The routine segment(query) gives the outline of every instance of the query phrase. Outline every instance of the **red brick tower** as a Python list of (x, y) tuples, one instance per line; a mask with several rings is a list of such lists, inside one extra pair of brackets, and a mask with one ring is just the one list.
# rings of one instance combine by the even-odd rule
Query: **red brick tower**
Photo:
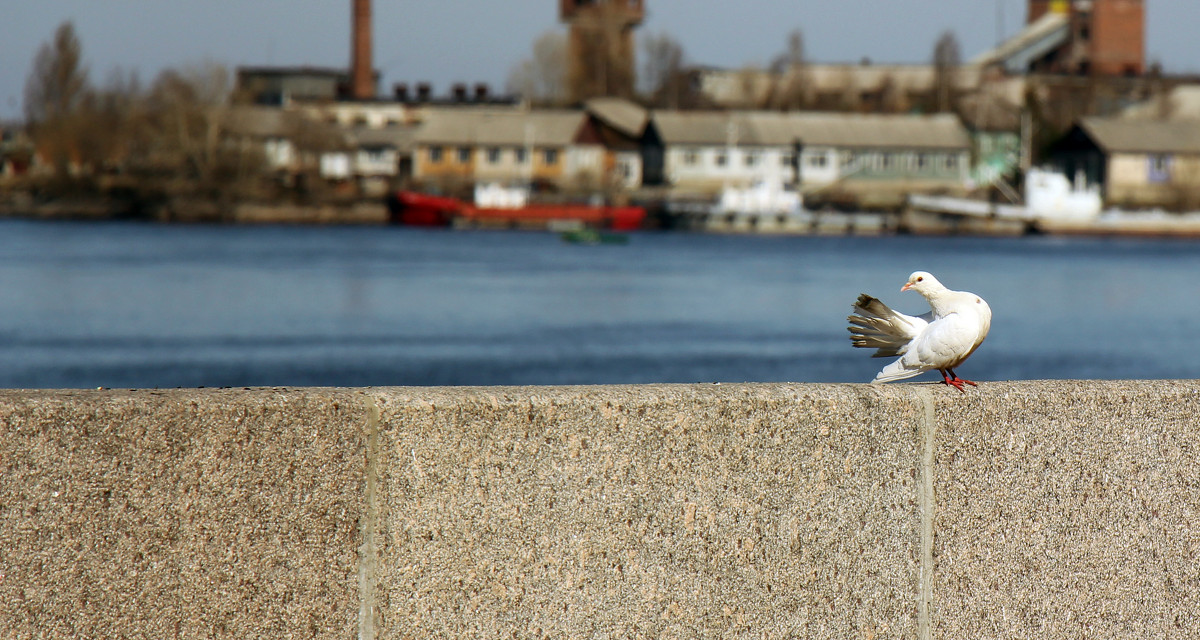
[(1140, 75), (1145, 70), (1145, 0), (1029, 0), (1027, 23), (1031, 24), (1047, 13), (1061, 13), (1068, 16), (1070, 25), (1069, 37), (1066, 43), (1035, 66), (1043, 70), (1058, 73), (1109, 75)]
[(598, 96), (632, 97), (634, 93), (635, 73), (634, 65), (635, 55), (633, 31), (644, 19), (644, 0), (560, 0), (560, 19), (569, 25), (567, 76), (568, 99), (575, 102)]
[(353, 7), (351, 76), (350, 81), (350, 97), (357, 100), (365, 100), (374, 98), (376, 93), (375, 76), (372, 66), (372, 20), (370, 0), (354, 0)]
[(1090, 62), (1096, 73), (1103, 75), (1141, 75), (1145, 69), (1144, 51), (1145, 25), (1144, 0), (1094, 0), (1090, 20)]

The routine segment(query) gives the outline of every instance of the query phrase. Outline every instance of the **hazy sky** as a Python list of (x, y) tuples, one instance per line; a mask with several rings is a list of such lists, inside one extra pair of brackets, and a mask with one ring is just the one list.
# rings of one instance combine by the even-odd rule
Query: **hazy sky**
[[(173, 0), (153, 3), (149, 0), (4, 0), (0, 33), (0, 119), (20, 116), (25, 82), (37, 49), (65, 19), (74, 21), (94, 83), (101, 83), (114, 69), (133, 70), (147, 84), (163, 68), (210, 60), (229, 65), (306, 65), (345, 67), (349, 61), (350, 0)], [(820, 62), (858, 61), (865, 56), (878, 63), (928, 62), (937, 36), (947, 28), (957, 35), (965, 60), (996, 44), (998, 34), (1011, 35), (1024, 21), (1026, 0), (646, 0), (647, 18), (638, 34), (667, 32), (681, 43), (689, 63), (738, 68), (750, 64), (764, 65), (784, 50), (788, 32), (799, 27), (805, 37), (807, 59)], [(531, 53), (533, 40), (548, 29), (559, 29), (556, 0), (374, 0), (375, 65), (383, 74), (380, 90), (386, 93), (394, 81), (432, 81), (435, 93), (444, 95), (452, 82), (486, 82), (501, 90), (512, 68)], [(1200, 48), (1194, 44), (1194, 27), (1200, 23), (1200, 3), (1195, 0), (1147, 0), (1147, 59), (1160, 61), (1169, 72), (1200, 72)]]

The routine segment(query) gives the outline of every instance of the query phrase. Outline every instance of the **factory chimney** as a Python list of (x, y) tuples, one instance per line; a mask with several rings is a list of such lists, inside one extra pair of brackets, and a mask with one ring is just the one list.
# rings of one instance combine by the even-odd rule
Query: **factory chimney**
[(360, 100), (375, 98), (375, 78), (372, 62), (372, 28), (371, 5), (370, 0), (353, 0), (352, 54), (351, 69), (351, 89), (350, 94), (353, 99)]

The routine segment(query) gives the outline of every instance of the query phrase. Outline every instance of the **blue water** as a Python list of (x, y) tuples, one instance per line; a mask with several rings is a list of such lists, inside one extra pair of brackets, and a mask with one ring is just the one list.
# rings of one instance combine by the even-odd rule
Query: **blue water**
[(858, 292), (869, 292), (906, 313), (926, 312), (919, 295), (898, 291), (910, 271), (928, 269), (949, 286), (985, 296), (995, 313), (990, 337), (959, 373), (977, 380), (1048, 378), (1200, 378), (1200, 244), (1191, 241), (1058, 238), (852, 238), (752, 237), (667, 233), (634, 233), (627, 245), (577, 246), (548, 233), (427, 230), (385, 227), (262, 227), (0, 221), (0, 387), (122, 387), (562, 384), (743, 381), (867, 381), (887, 362), (849, 345), (845, 318)]

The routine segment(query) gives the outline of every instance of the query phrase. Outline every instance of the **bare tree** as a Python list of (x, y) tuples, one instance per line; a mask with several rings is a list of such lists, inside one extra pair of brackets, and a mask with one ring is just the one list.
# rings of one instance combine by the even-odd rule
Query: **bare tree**
[(79, 152), (75, 137), (80, 128), (79, 115), (89, 89), (86, 69), (82, 63), (82, 46), (74, 30), (73, 24), (68, 21), (59, 25), (51, 42), (43, 44), (36, 55), (33, 67), (26, 81), (24, 107), (26, 119), (37, 145), (48, 158), (59, 176), (66, 175), (73, 160), (77, 159)]
[(783, 73), (797, 66), (803, 65), (805, 61), (805, 55), (804, 40), (802, 32), (798, 29), (793, 29), (788, 36), (785, 51), (774, 59), (771, 64), (770, 68), (773, 73)]
[(73, 24), (69, 21), (61, 24), (56, 30), (52, 41), (43, 44), (36, 55), (33, 68), (27, 79), (25, 90), (25, 114), (29, 124), (37, 124), (68, 116), (80, 106), (88, 89), (87, 69), (82, 65), (82, 46), (74, 30)]
[(687, 101), (688, 81), (684, 68), (684, 52), (681, 44), (666, 32), (648, 35), (643, 40), (644, 59), (641, 80), (643, 92), (654, 106), (675, 109), (681, 108)]
[(48, 157), (58, 176), (64, 178), (72, 168), (84, 174), (120, 165), (131, 149), (140, 130), (133, 124), (141, 110), (141, 90), (135, 75), (114, 71), (102, 89), (90, 86), (82, 58), (82, 48), (71, 24), (67, 22), (59, 26), (52, 41), (40, 49), (26, 84), (25, 112), (33, 135), (43, 153)]
[(762, 107), (765, 98), (769, 97), (763, 87), (764, 71), (758, 66), (754, 64), (748, 64), (737, 71), (735, 77), (739, 94), (733, 100), (739, 107), (751, 109)]
[(940, 36), (935, 44), (933, 55), (934, 79), (933, 93), (935, 111), (942, 112), (954, 110), (957, 105), (957, 76), (961, 61), (960, 47), (956, 37), (951, 31), (944, 31)]
[(554, 104), (560, 104), (565, 100), (566, 88), (566, 37), (562, 33), (554, 31), (546, 31), (534, 42), (532, 58), (523, 60), (510, 73), (508, 81), (508, 90), (534, 102)]
[(192, 187), (216, 194), (223, 194), (221, 188), (230, 184), (240, 177), (244, 165), (241, 146), (228, 144), (225, 136), (230, 116), (230, 86), (229, 75), (225, 67), (212, 63), (186, 67), (181, 70), (169, 69), (160, 74), (151, 88), (147, 100), (147, 114), (151, 132), (151, 156), (158, 169), (190, 182)]
[(345, 136), (339, 131), (337, 125), (322, 121), (312, 115), (292, 112), (284, 115), (283, 124), (284, 135), (293, 145), (296, 156), (296, 164), (293, 175), (295, 181), (293, 187), (297, 195), (304, 197), (320, 196), (320, 159), (325, 153), (351, 151)]
[(838, 79), (835, 84), (839, 89), (839, 95), (837, 103), (837, 109), (847, 111), (860, 111), (862, 107), (862, 92), (857, 83), (857, 76), (850, 67), (842, 66), (838, 73)]
[(772, 61), (770, 68), (774, 84), (769, 102), (775, 107), (785, 110), (803, 108), (811, 104), (812, 100), (807, 71), (805, 64), (804, 39), (800, 29), (795, 29), (788, 34), (785, 51)]
[(1161, 62), (1153, 61), (1146, 72), (1147, 96), (1148, 101), (1155, 106), (1153, 117), (1160, 120), (1171, 120), (1178, 109), (1179, 105), (1177, 100), (1172, 94), (1164, 80)]
[[(106, 191), (117, 188), (153, 192), (168, 182), (178, 192), (219, 194), (221, 198), (234, 193), (242, 178), (255, 177), (261, 168), (260, 151), (245, 144), (237, 144), (230, 135), (229, 108), (230, 78), (224, 67), (210, 63), (163, 71), (146, 92), (135, 74), (113, 71), (102, 88), (94, 88), (89, 84), (81, 47), (70, 22), (60, 24), (52, 40), (41, 47), (26, 83), (24, 108), (30, 131), (40, 152), (53, 164), (57, 177), (87, 177), (58, 185), (73, 191), (78, 188)], [(120, 173), (128, 179), (98, 178), (102, 173)]]
[(895, 77), (889, 73), (881, 79), (878, 91), (881, 111), (887, 113), (902, 113), (908, 111), (910, 106), (904, 90), (898, 83)]
[(91, 167), (99, 169), (116, 169), (127, 168), (129, 159), (144, 150), (145, 139), (144, 116), (145, 97), (136, 74), (116, 70), (111, 73), (103, 86), (87, 93), (82, 108), (82, 128), (77, 137), (81, 161)]

